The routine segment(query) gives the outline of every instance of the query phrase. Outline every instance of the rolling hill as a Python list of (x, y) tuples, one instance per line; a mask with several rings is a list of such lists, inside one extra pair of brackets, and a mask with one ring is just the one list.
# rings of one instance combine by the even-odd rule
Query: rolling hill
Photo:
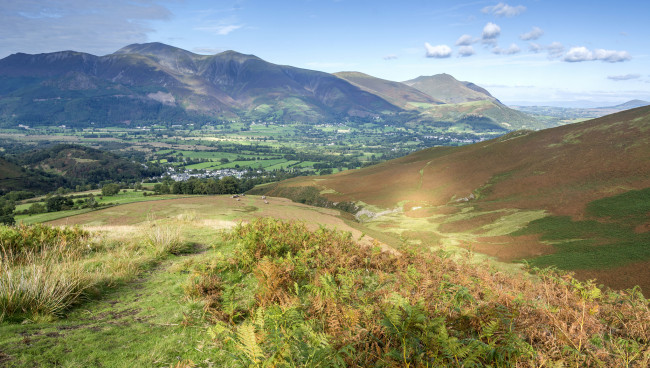
[(409, 86), (403, 83), (386, 80), (378, 78), (359, 72), (341, 72), (333, 74), (369, 92), (377, 95), (381, 97), (395, 105), (405, 109), (416, 109), (420, 106), (425, 105), (437, 105), (445, 103), (419, 90)]
[(63, 177), (70, 181), (78, 183), (99, 183), (105, 181), (135, 181), (149, 176), (160, 175), (161, 171), (152, 172), (140, 164), (128, 160), (112, 153), (85, 146), (66, 144), (59, 144), (52, 147), (40, 149), (23, 154), (19, 158), (21, 164), (35, 170), (41, 170), (52, 175)]
[(40, 193), (44, 193), (52, 191), (62, 186), (69, 184), (67, 179), (59, 175), (48, 173), (38, 169), (28, 169), (23, 167), (16, 163), (0, 157), (0, 195), (13, 191), (31, 191)]
[(435, 104), (415, 103), (421, 111), (421, 120), (446, 121), (469, 125), (473, 127), (477, 126), (494, 130), (543, 129), (557, 125), (546, 123), (524, 112), (509, 108), (494, 97), (485, 89), (473, 83), (459, 81), (449, 74), (439, 74), (431, 76), (422, 76), (402, 83), (426, 94), (437, 101), (442, 101), (444, 104)]
[(269, 63), (255, 56), (229, 51), (214, 55), (199, 55), (160, 43), (129, 45), (112, 54), (100, 57), (72, 51), (33, 55), (18, 53), (0, 60), (0, 111), (5, 121), (30, 124), (87, 124), (91, 122), (106, 124), (152, 120), (177, 121), (190, 118), (241, 117), (275, 119), (283, 121), (318, 121), (349, 117), (366, 117), (401, 111), (398, 107), (331, 74)]
[(289, 196), (308, 187), (314, 187), (331, 202), (349, 201), (366, 206), (357, 216), (379, 231), (399, 233), (422, 246), (455, 246), (468, 247), (503, 260), (528, 259), (533, 265), (554, 266), (574, 271), (581, 277), (596, 277), (612, 286), (625, 288), (640, 283), (645, 290), (650, 290), (650, 250), (646, 245), (650, 243), (650, 164), (650, 107), (642, 107), (589, 121), (536, 132), (526, 131), (513, 132), (496, 139), (467, 146), (432, 148), (370, 167), (319, 178), (297, 178), (264, 188), (265, 194)]
[(488, 100), (498, 102), (487, 90), (470, 82), (462, 82), (457, 80), (452, 76), (444, 73), (430, 76), (422, 76), (401, 83), (414, 88), (444, 103), (453, 104), (476, 101)]

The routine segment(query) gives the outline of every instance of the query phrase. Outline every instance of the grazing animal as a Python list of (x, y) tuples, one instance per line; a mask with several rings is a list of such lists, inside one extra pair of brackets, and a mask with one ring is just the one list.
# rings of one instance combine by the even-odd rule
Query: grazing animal
[(269, 204), (269, 203), (266, 199), (264, 202), (265, 204)]

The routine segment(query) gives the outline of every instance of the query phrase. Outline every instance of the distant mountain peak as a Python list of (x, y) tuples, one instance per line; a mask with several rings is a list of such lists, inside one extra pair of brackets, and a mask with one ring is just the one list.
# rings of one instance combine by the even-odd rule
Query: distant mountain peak
[(249, 54), (245, 54), (232, 50), (227, 50), (222, 52), (215, 55), (213, 57), (228, 58), (237, 61), (242, 62), (248, 60), (259, 60), (263, 61), (264, 60), (260, 58), (255, 55)]
[(650, 102), (638, 99), (634, 99), (618, 105), (609, 107), (607, 108), (612, 108), (621, 110), (625, 110), (640, 107), (646, 106), (650, 105)]
[(173, 46), (158, 42), (153, 42), (149, 43), (141, 43), (143, 44), (136, 43), (128, 45), (114, 52), (114, 54), (143, 54), (156, 55), (168, 53), (182, 53), (188, 55), (198, 55), (186, 50)]
[(451, 75), (446, 73), (443, 73), (430, 76), (420, 76), (414, 79), (402, 83), (415, 88), (427, 94), (436, 99), (449, 103), (458, 103), (487, 100), (495, 102), (500, 104), (501, 103), (486, 90), (473, 83), (460, 81)]

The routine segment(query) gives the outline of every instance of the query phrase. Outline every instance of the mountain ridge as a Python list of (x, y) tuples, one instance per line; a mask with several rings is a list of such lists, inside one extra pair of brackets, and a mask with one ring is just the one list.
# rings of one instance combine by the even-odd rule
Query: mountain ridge
[[(8, 94), (17, 100), (7, 106), (0, 106), (4, 115), (20, 113), (29, 115), (35, 98), (44, 99), (39, 94), (51, 99), (62, 98), (70, 100), (94, 98), (101, 105), (115, 96), (124, 96), (124, 91), (117, 93), (108, 93), (103, 91), (127, 90), (130, 101), (138, 100), (145, 104), (156, 104), (147, 94), (160, 92), (173, 94), (175, 101), (174, 105), (180, 109), (175, 114), (187, 119), (187, 113), (217, 115), (225, 117), (244, 116), (258, 106), (265, 105), (272, 111), (266, 116), (255, 116), (261, 118), (301, 121), (329, 120), (347, 116), (370, 117), (399, 112), (401, 109), (380, 98), (327, 73), (269, 63), (255, 56), (228, 51), (213, 55), (198, 55), (182, 49), (158, 43), (128, 45), (112, 54), (101, 56), (68, 51), (36, 55), (14, 54), (0, 61), (0, 75), (8, 81)], [(68, 73), (79, 73), (89, 78), (98, 78), (105, 86), (93, 90), (102, 90), (102, 96), (92, 93), (69, 95), (54, 88), (58, 79), (64, 78)], [(52, 102), (57, 113), (66, 109), (63, 102)], [(63, 112), (59, 122), (72, 118)], [(32, 77), (31, 81), (21, 80), (17, 77)], [(109, 115), (114, 107), (109, 106), (105, 115)], [(50, 88), (41, 88), (44, 81)]]

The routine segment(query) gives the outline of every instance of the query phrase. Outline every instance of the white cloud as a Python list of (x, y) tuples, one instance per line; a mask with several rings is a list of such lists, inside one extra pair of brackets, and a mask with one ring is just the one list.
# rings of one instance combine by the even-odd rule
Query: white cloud
[(428, 43), (425, 43), (426, 55), (426, 57), (431, 58), (447, 58), (451, 56), (452, 52), (451, 48), (449, 46), (445, 45), (439, 45), (433, 46)]
[(231, 24), (227, 25), (219, 25), (199, 27), (193, 29), (197, 30), (205, 31), (213, 33), (217, 35), (227, 35), (232, 32), (243, 27), (243, 25), (240, 25)]
[(563, 44), (559, 42), (552, 42), (551, 44), (546, 47), (545, 47), (548, 52), (548, 56), (551, 58), (557, 58), (561, 57), (564, 52), (565, 48)]
[(578, 62), (594, 60), (593, 53), (585, 47), (572, 47), (563, 58), (564, 61), (573, 62)]
[(541, 45), (533, 42), (530, 42), (529, 45), (529, 50), (534, 53), (537, 53), (543, 50), (544, 48), (545, 47)]
[(458, 50), (458, 55), (461, 57), (467, 57), (471, 56), (475, 54), (475, 52), (472, 46), (460, 46)]
[(540, 38), (544, 33), (542, 29), (538, 27), (533, 27), (531, 31), (520, 35), (520, 39), (525, 41), (536, 40)]
[(496, 44), (496, 39), (499, 37), (501, 32), (501, 28), (497, 25), (493, 23), (489, 22), (488, 22), (485, 26), (483, 30), (482, 37), (482, 42), (485, 44)]
[(640, 79), (642, 75), (638, 74), (627, 74), (625, 75), (620, 75), (608, 76), (607, 78), (611, 80), (618, 81), (624, 81), (629, 80)]
[(477, 42), (477, 40), (476, 40), (470, 35), (464, 34), (466, 35), (462, 35), (456, 42), (455, 45), (458, 46), (468, 46), (472, 44)]
[(500, 55), (511, 55), (519, 53), (521, 50), (518, 45), (517, 45), (513, 43), (507, 49), (503, 49), (499, 47), (497, 47), (493, 48), (492, 53)]
[(497, 5), (484, 7), (482, 10), (483, 13), (490, 14), (490, 13), (499, 17), (511, 17), (516, 16), (522, 13), (526, 10), (526, 7), (521, 5), (515, 6), (511, 6), (505, 3), (500, 2)]
[(385, 60), (393, 60), (398, 59), (398, 56), (394, 54), (389, 54), (391, 55), (387, 55), (382, 58)]
[(575, 62), (594, 61), (598, 60), (611, 63), (627, 61), (631, 59), (631, 55), (626, 51), (607, 50), (601, 49), (590, 50), (583, 46), (571, 48), (563, 57), (563, 61), (570, 62)]
[(530, 51), (534, 53), (538, 53), (544, 51), (546, 51), (551, 59), (562, 57), (564, 54), (565, 49), (563, 45), (558, 42), (554, 42), (548, 45), (544, 45), (533, 42), (529, 42), (528, 46)]
[(613, 50), (596, 49), (594, 52), (594, 56), (596, 60), (599, 60), (612, 63), (619, 62), (627, 61), (631, 59), (631, 55), (626, 51), (617, 51)]

